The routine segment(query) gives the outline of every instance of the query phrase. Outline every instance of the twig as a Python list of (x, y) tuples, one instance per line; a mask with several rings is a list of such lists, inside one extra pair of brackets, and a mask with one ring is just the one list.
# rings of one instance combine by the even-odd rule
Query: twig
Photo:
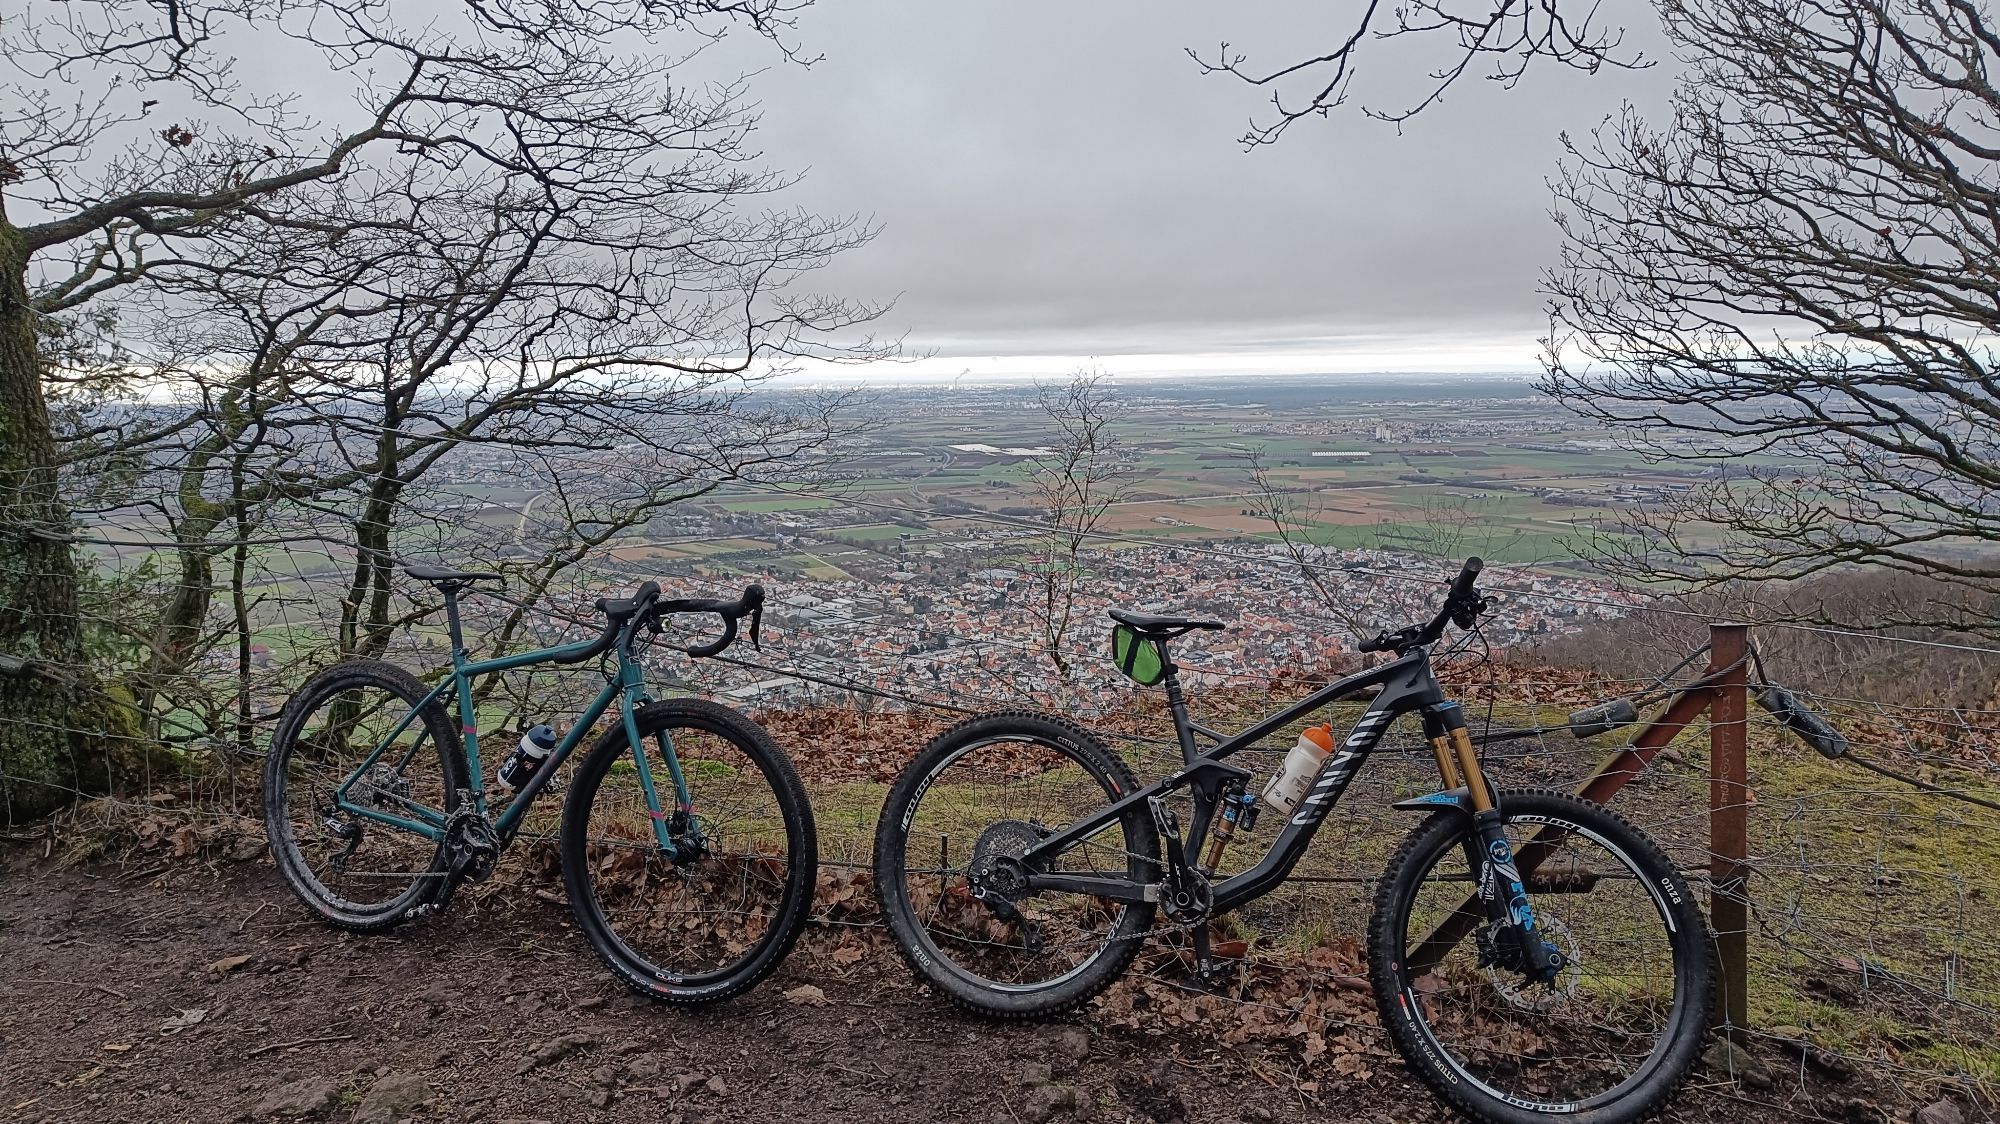
[(256, 916), (260, 915), (269, 905), (268, 901), (259, 904), (259, 905), (254, 911), (238, 924), (235, 931), (239, 935), (243, 933), (250, 921), (254, 920)]
[(307, 1038), (287, 1042), (267, 1044), (248, 1051), (245, 1057), (256, 1057), (268, 1052), (302, 1046), (349, 1040), (353, 1038), (352, 1034), (337, 1035)]
[(1022, 1124), (1021, 1119), (1013, 1110), (1004, 1091), (1000, 1091), (1000, 1096), (1002, 1100), (1003, 1106), (1016, 1124)]

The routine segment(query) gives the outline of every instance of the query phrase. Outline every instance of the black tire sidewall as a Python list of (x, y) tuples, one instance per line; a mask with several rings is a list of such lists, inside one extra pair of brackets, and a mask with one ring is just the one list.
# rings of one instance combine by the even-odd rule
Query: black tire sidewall
[[(874, 852), (875, 892), (899, 951), (913, 972), (963, 1009), (992, 1019), (1011, 1020), (1052, 1017), (1086, 1003), (1122, 975), (1138, 952), (1141, 934), (1151, 927), (1155, 908), (1150, 902), (1129, 904), (1119, 927), (1123, 933), (1081, 973), (1045, 987), (1022, 991), (995, 991), (935, 953), (914, 914), (902, 878), (908, 844), (906, 819), (943, 768), (972, 746), (1003, 740), (1030, 741), (1069, 754), (1103, 786), (1109, 780), (1113, 796), (1128, 795), (1139, 787), (1125, 763), (1084, 727), (1059, 716), (1023, 711), (977, 716), (943, 732), (917, 754), (892, 786), (879, 819)], [(1157, 864), (1160, 845), (1149, 816), (1142, 812), (1124, 821), (1128, 849)]]
[[(348, 910), (323, 897), (298, 851), (285, 798), (287, 766), (302, 722), (335, 694), (362, 685), (390, 692), (414, 709), (429, 695), (429, 689), (401, 666), (377, 660), (349, 660), (328, 667), (310, 678), (288, 701), (276, 722), (264, 769), (263, 800), (268, 845), (281, 877), (310, 910), (329, 924), (355, 931), (377, 931), (402, 923), (414, 909), (434, 900), (442, 889), (445, 856), (441, 843), (435, 850), (428, 870), (435, 876), (424, 879), (394, 901), (374, 910)], [(446, 813), (457, 806), (459, 792), (467, 787), (466, 767), (458, 731), (438, 700), (432, 700), (419, 710), (419, 719), (436, 750), (444, 786)]]
[(1672, 945), (1676, 972), (1676, 999), (1669, 1050), (1648, 1078), (1616, 1102), (1580, 1112), (1543, 1112), (1507, 1103), (1471, 1085), (1445, 1061), (1432, 1055), (1427, 1035), (1401, 1001), (1404, 926), (1417, 889), (1417, 881), (1441, 848), (1461, 839), (1468, 821), (1463, 812), (1440, 812), (1413, 831), (1390, 860), (1378, 890), (1369, 932), (1369, 969), (1379, 1017), (1407, 1064), (1445, 1104), (1470, 1117), (1499, 1124), (1544, 1124), (1555, 1119), (1583, 1124), (1637, 1124), (1664, 1108), (1691, 1071), (1704, 1045), (1713, 1001), (1714, 977), (1711, 936), (1691, 890), (1660, 848), (1638, 828), (1614, 812), (1569, 793), (1530, 789), (1500, 791), (1497, 802), (1504, 815), (1546, 815), (1566, 821), (1602, 837), (1625, 853), (1649, 881), (1673, 919)]
[(726, 737), (757, 764), (779, 801), (786, 827), (788, 863), (783, 907), (757, 951), (726, 976), (694, 987), (661, 978), (611, 929), (597, 901), (587, 867), (589, 814), (596, 792), (612, 763), (629, 752), (622, 721), (603, 735), (578, 768), (566, 800), (561, 828), (561, 865), (567, 896), (577, 923), (599, 958), (629, 987), (648, 998), (672, 1004), (699, 1005), (720, 1002), (745, 992), (776, 969), (792, 950), (810, 915), (817, 877), (817, 835), (809, 799), (789, 757), (760, 725), (731, 708), (701, 699), (674, 699), (646, 704), (635, 711), (634, 718), (642, 739), (660, 729), (696, 729)]

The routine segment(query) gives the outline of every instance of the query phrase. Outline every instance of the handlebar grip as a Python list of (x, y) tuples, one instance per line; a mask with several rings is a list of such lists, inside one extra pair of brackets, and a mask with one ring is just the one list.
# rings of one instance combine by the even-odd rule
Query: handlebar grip
[(1357, 651), (1364, 654), (1386, 650), (1388, 639), (1386, 634), (1378, 634), (1376, 637), (1359, 641)]
[(1455, 600), (1468, 596), (1472, 591), (1477, 578), (1483, 569), (1483, 560), (1476, 556), (1467, 559), (1451, 586), (1449, 596)]

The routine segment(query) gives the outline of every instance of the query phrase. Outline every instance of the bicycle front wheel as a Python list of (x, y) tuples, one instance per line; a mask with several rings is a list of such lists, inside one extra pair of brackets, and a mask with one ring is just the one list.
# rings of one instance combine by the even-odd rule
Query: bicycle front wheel
[(1569, 963), (1551, 983), (1533, 983), (1508, 964), (1507, 934), (1494, 932), (1476, 896), (1478, 873), (1467, 861), (1478, 849), (1469, 817), (1459, 811), (1442, 812), (1416, 829), (1391, 860), (1379, 886), (1370, 931), (1370, 972), (1381, 1020), (1410, 1068), (1449, 1106), (1476, 1119), (1516, 1124), (1562, 1119), (1590, 1124), (1632, 1124), (1656, 1113), (1679, 1086), (1699, 1055), (1711, 1010), (1714, 971), (1708, 930), (1685, 882), (1656, 844), (1622, 817), (1576, 796), (1542, 789), (1498, 793), (1506, 836), (1518, 860), (1541, 939), (1555, 946)]
[[(577, 922), (602, 960), (629, 986), (652, 999), (677, 1004), (709, 1004), (743, 993), (776, 968), (795, 943), (809, 915), (816, 874), (816, 836), (808, 798), (789, 759), (760, 726), (728, 707), (697, 699), (675, 699), (645, 705), (634, 714), (643, 752), (672, 853), (661, 847), (641, 768), (620, 722), (595, 746), (578, 771), (566, 803), (561, 835), (561, 861), (568, 897)], [(691, 804), (679, 807), (668, 766), (670, 752), (686, 779)]]

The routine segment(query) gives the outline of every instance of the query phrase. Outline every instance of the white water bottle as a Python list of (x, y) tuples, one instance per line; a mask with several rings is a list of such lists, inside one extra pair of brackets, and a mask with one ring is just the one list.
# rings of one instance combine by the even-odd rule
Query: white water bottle
[(1281, 770), (1266, 786), (1262, 794), (1263, 801), (1280, 815), (1289, 816), (1303, 799), (1333, 748), (1333, 733), (1331, 724), (1304, 729), (1297, 743), (1288, 754)]
[(510, 791), (517, 790), (538, 771), (542, 763), (559, 742), (553, 730), (548, 725), (537, 725), (525, 732), (517, 748), (502, 765), (497, 777), (500, 784)]

